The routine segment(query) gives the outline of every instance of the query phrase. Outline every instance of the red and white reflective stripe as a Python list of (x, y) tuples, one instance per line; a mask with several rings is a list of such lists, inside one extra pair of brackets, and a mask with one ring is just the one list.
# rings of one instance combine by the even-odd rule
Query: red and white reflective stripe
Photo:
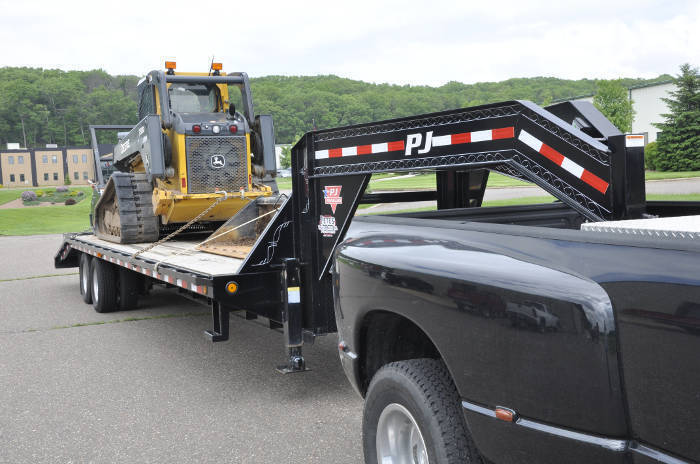
[(402, 151), (406, 148), (403, 140), (399, 141), (380, 143), (368, 145), (355, 146), (322, 150), (317, 150), (315, 153), (315, 159), (323, 159), (340, 157), (345, 156), (352, 156), (385, 153), (395, 151)]
[(207, 286), (203, 286), (192, 284), (190, 289), (195, 292), (201, 294), (206, 295), (207, 290)]
[(512, 138), (514, 137), (514, 127), (506, 127), (495, 129), (478, 131), (452, 134), (432, 137), (432, 146), (444, 146), (461, 144), (466, 143), (474, 143), (478, 142)]
[(175, 284), (180, 287), (204, 295), (208, 295), (208, 286), (191, 284), (186, 281), (174, 278), (171, 276), (159, 273), (143, 267), (138, 266), (111, 256), (104, 255), (97, 252), (84, 246), (74, 245), (70, 247), (72, 248), (116, 264), (154, 278), (171, 284)]
[(548, 159), (564, 169), (601, 193), (605, 194), (609, 186), (607, 182), (566, 157), (551, 147), (536, 138), (524, 130), (521, 130), (518, 139), (522, 142)]
[[(514, 138), (514, 127), (501, 128), (479, 131), (432, 136), (432, 147), (445, 146), (510, 138)], [(315, 159), (324, 159), (342, 157), (385, 153), (405, 150), (405, 142), (402, 140), (396, 141), (366, 145), (320, 150), (315, 151)]]

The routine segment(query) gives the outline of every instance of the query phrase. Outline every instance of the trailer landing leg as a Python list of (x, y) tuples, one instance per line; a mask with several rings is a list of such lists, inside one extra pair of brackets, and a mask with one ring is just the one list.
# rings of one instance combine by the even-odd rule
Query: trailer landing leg
[(285, 345), (288, 351), (288, 360), (286, 365), (278, 366), (277, 371), (285, 374), (290, 373), (303, 372), (307, 370), (302, 352), (303, 338), (301, 297), (300, 286), (300, 272), (298, 260), (291, 258), (283, 259), (283, 270), (280, 274), (282, 293), (281, 297), (283, 302), (282, 321), (285, 339)]
[(293, 348), (289, 348), (289, 358), (287, 364), (278, 366), (276, 369), (279, 373), (285, 374), (303, 372), (311, 370), (307, 368), (306, 369), (305, 360), (302, 354), (302, 347), (295, 347)]
[(206, 330), (205, 335), (210, 341), (215, 342), (227, 341), (229, 338), (229, 309), (222, 307), (218, 302), (214, 301), (212, 303), (212, 308), (213, 330)]

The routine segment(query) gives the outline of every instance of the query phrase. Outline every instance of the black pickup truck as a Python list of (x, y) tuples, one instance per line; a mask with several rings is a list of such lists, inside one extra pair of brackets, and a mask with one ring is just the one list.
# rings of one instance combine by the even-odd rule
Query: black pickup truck
[[(504, 208), (500, 225), (498, 211), (411, 215), (357, 218), (336, 254), (334, 277), (342, 363), (352, 384), (366, 399), (364, 418), (364, 443), (367, 462), (441, 462), (546, 463), (674, 463), (700, 460), (700, 244), (696, 237), (670, 238), (660, 234), (640, 235), (519, 225), (513, 220), (515, 209), (523, 222), (547, 212), (551, 226), (565, 221), (566, 209), (558, 206)], [(395, 460), (378, 460), (377, 455), (399, 457)], [(560, 210), (562, 222), (554, 220), (554, 210)]]
[[(590, 182), (586, 194), (593, 199), (596, 192), (613, 196), (609, 214), (596, 218), (590, 201), (571, 202), (580, 183), (569, 181), (562, 189), (551, 189), (552, 182), (538, 183), (562, 200), (546, 205), (480, 208), (484, 185), (465, 180), (461, 188), (472, 197), (459, 199), (437, 192), (438, 211), (355, 218), (333, 255), (332, 273), (340, 355), (345, 371), (356, 390), (365, 397), (363, 436), (366, 463), (445, 463), (468, 462), (518, 463), (676, 463), (700, 461), (700, 215), (700, 204), (679, 202), (646, 202), (638, 136), (628, 136), (622, 149), (606, 120), (591, 107), (568, 104), (551, 109), (589, 132), (611, 158), (611, 182), (607, 191)], [(554, 163), (563, 157), (561, 178), (597, 166), (574, 149), (595, 144), (578, 131), (576, 141), (554, 130), (567, 126), (550, 115), (546, 144), (535, 145), (523, 134), (534, 117), (516, 125), (516, 138), (527, 146), (514, 147), (522, 155), (530, 147)], [(522, 178), (551, 179), (546, 172), (528, 177), (521, 159), (513, 164)], [(568, 158), (580, 168), (565, 169)], [(549, 167), (545, 161), (535, 168)]]
[[(82, 298), (102, 313), (135, 305), (137, 295), (154, 283), (181, 292), (211, 308), (213, 328), (205, 333), (213, 343), (228, 340), (230, 312), (245, 312), (246, 318), (267, 317), (270, 327), (282, 331), (288, 356), (282, 372), (305, 371), (302, 347), (321, 335), (339, 332), (339, 356), (351, 382), (366, 399), (363, 425), (365, 458), (368, 463), (676, 463), (700, 461), (700, 203), (646, 202), (644, 185), (643, 134), (621, 134), (591, 104), (566, 102), (545, 109), (525, 100), (508, 102), (307, 133), (292, 149), (292, 194), (265, 205), (251, 202), (223, 227), (253, 242), (245, 257), (211, 255), (188, 237), (155, 244), (116, 245), (89, 234), (68, 235), (55, 257), (56, 267), (79, 267)], [(481, 208), (490, 171), (530, 181), (558, 200), (549, 204), (517, 207)], [(365, 191), (374, 173), (434, 171), (437, 187), (432, 191), (385, 193)], [(356, 217), (358, 204), (436, 200), (437, 210), (372, 217)]]

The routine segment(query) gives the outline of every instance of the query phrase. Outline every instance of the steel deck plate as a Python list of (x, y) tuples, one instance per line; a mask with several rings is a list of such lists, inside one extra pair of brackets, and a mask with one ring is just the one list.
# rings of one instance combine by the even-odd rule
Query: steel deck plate
[(696, 239), (700, 238), (700, 216), (686, 216), (658, 218), (585, 223), (581, 225), (581, 230), (636, 235), (641, 235), (674, 238)]
[[(214, 277), (237, 274), (244, 260), (235, 258), (217, 255), (193, 249), (200, 241), (171, 240), (155, 247), (137, 257), (150, 262), (160, 262), (160, 266), (168, 266), (183, 271)], [(94, 245), (129, 255), (147, 247), (151, 243), (135, 244), (117, 244), (100, 239), (93, 235), (75, 236), (75, 240), (88, 244)]]

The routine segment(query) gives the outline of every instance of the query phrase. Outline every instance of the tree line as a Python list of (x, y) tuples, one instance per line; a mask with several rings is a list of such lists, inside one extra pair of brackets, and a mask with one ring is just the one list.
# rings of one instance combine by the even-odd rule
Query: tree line
[[(298, 135), (315, 128), (320, 129), (516, 99), (526, 99), (545, 105), (557, 100), (595, 93), (600, 81), (591, 79), (571, 80), (548, 77), (516, 78), (503, 81), (469, 84), (451, 82), (439, 87), (403, 85), (375, 84), (328, 75), (324, 76), (267, 76), (250, 79), (256, 113), (273, 114), (278, 143), (291, 143)], [(17, 142), (26, 147), (41, 147), (48, 143), (63, 145), (89, 145), (88, 124), (135, 124), (137, 120), (137, 76), (112, 76), (102, 70), (84, 71), (66, 71), (32, 68), (0, 67), (0, 143)], [(663, 75), (653, 79), (620, 79), (620, 86), (630, 86), (666, 80), (671, 76)]]

